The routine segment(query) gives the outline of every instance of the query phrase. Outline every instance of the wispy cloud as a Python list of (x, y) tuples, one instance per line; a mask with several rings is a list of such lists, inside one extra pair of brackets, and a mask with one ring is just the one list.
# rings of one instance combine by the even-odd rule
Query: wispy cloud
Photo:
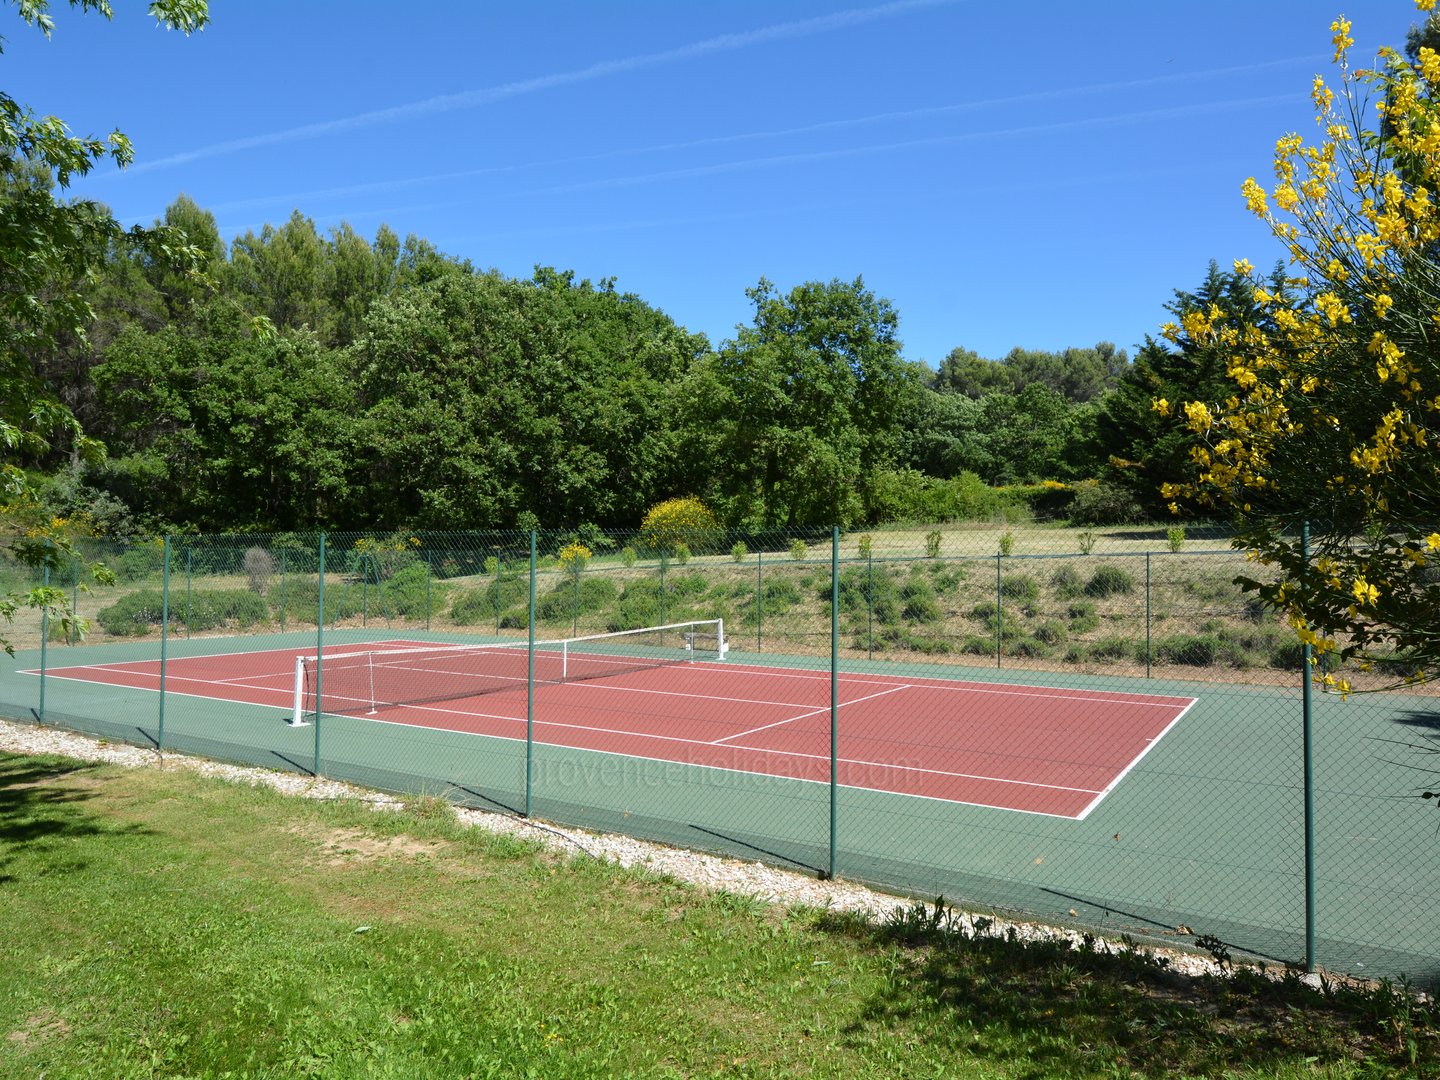
[(416, 102), (227, 141), (179, 153), (130, 167), (131, 174), (164, 169), (202, 159), (404, 121), (434, 114), (481, 107), (528, 94), (601, 79), (641, 69), (666, 65), (714, 54), (740, 50), (764, 44), (842, 30), (944, 4), (954, 3), (958, 0), (895, 0), (889, 3), (718, 36), (666, 50), (597, 63), (584, 68), (531, 78), (461, 93), (436, 96)]

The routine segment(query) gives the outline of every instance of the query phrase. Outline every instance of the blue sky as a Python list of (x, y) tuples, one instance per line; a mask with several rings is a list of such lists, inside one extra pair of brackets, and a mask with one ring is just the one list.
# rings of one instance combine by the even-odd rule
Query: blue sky
[(103, 167), (70, 190), (105, 202), (127, 223), (151, 223), (180, 192), (214, 212), (226, 240), (302, 211), (324, 232), (344, 221), (371, 238), (381, 223), (508, 275), (527, 276), (536, 263), (608, 278), (718, 343), (752, 315), (745, 291), (763, 275), (779, 285), (859, 276), (899, 311), (906, 357), (935, 364), (957, 345), (997, 358), (1015, 346), (1050, 350), (1108, 340), (1130, 349), (1161, 323), (1173, 289), (1194, 287), (1210, 259), (1271, 265), (1281, 252), (1238, 195), (1247, 175), (1267, 180), (1276, 137), (1315, 131), (1308, 95), (1313, 74), (1332, 75), (1328, 23), (1341, 11), (1354, 22), (1358, 56), (1402, 40), (1417, 16), (1409, 0), (1210, 0), (1103, 0), (1090, 4), (988, 0), (609, 2), (212, 0), (213, 24), (193, 38), (156, 28), (137, 0), (120, 0), (113, 23), (57, 5), (52, 41), (12, 17), (5, 26), (4, 88), (22, 103), (65, 120), (77, 135), (123, 130), (136, 144), (136, 164), (123, 173)]

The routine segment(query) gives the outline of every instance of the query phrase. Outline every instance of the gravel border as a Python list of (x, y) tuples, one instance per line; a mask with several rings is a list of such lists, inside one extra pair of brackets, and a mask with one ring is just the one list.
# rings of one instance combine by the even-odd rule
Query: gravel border
[[(875, 921), (910, 903), (910, 899), (839, 880), (825, 880), (767, 865), (685, 850), (617, 834), (602, 834), (488, 811), (456, 807), (457, 818), (472, 827), (525, 838), (557, 852), (581, 852), (599, 860), (664, 875), (706, 890), (721, 890), (776, 905), (796, 905), (859, 914)], [(129, 768), (180, 769), (237, 783), (268, 787), (290, 796), (325, 800), (350, 799), (366, 802), (379, 809), (400, 809), (407, 799), (334, 780), (304, 776), (113, 743), (62, 729), (0, 719), (0, 751), (24, 755), (52, 754)], [(1077, 948), (1089, 936), (1098, 950), (1120, 952), (1131, 947), (1080, 931), (957, 911), (960, 922), (968, 931), (1004, 936), (1012, 933), (1022, 941), (1063, 940)], [(1145, 945), (1139, 951), (1166, 961), (1167, 970), (1190, 976), (1229, 974), (1210, 958), (1193, 953)], [(1318, 986), (1319, 976), (1305, 976), (1306, 981)]]

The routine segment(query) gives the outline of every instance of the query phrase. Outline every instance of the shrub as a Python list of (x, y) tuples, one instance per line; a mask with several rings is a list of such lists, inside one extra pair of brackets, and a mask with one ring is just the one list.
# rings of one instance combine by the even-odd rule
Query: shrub
[(1086, 480), (1073, 485), (1073, 496), (1069, 508), (1069, 521), (1075, 525), (1099, 525), (1131, 524), (1143, 522), (1147, 516), (1145, 509), (1127, 489), (1105, 481)]
[(1039, 585), (1033, 578), (1023, 574), (1002, 576), (999, 585), (999, 592), (1004, 597), (1024, 602), (1033, 602), (1037, 600), (1039, 595)]
[(933, 587), (927, 580), (912, 578), (900, 588), (900, 597), (903, 602), (902, 617), (913, 622), (929, 623), (941, 621), (942, 615)]
[(1133, 576), (1118, 567), (1112, 566), (1103, 566), (1097, 569), (1085, 586), (1083, 591), (1089, 596), (1101, 598), (1134, 592), (1136, 582)]
[(748, 552), (747, 545), (742, 541), (737, 541), (732, 547), (730, 553), (733, 561), (737, 563), (743, 562)]
[(1095, 534), (1088, 530), (1078, 533), (1077, 540), (1080, 552), (1085, 555), (1089, 555), (1093, 549), (1096, 539)]
[(248, 580), (250, 589), (257, 594), (263, 596), (268, 586), (269, 580), (275, 569), (274, 559), (266, 549), (253, 545), (244, 552), (242, 566)]
[(1047, 620), (1037, 625), (1033, 631), (1033, 636), (1040, 642), (1048, 646), (1055, 646), (1064, 642), (1068, 636), (1067, 628), (1056, 620)]
[(594, 612), (608, 607), (616, 601), (619, 591), (614, 582), (606, 577), (594, 575), (579, 580), (577, 589), (573, 581), (561, 581), (537, 601), (537, 618), (551, 621), (571, 618), (576, 615)]
[(1006, 557), (1011, 556), (1013, 552), (1015, 539), (1013, 533), (1008, 531), (999, 538), (999, 554)]
[(426, 618), (443, 609), (450, 587), (430, 580), (429, 566), (422, 561), (402, 569), (383, 585), (383, 604), (389, 615), (406, 618)]
[(1173, 635), (1159, 640), (1152, 645), (1154, 662), (1178, 665), (1204, 667), (1213, 665), (1219, 657), (1222, 649), (1222, 642), (1215, 635)]
[(1068, 565), (1063, 565), (1052, 574), (1050, 581), (1052, 587), (1060, 598), (1067, 599), (1077, 596), (1083, 591), (1079, 573), (1072, 567)]
[(646, 547), (663, 552), (676, 552), (679, 545), (703, 548), (719, 531), (719, 523), (714, 514), (701, 500), (692, 496), (666, 500), (653, 506), (645, 515), (642, 521), (640, 540)]
[(583, 570), (592, 557), (593, 553), (589, 547), (577, 541), (572, 541), (561, 548), (557, 554), (557, 560), (560, 567), (565, 570), (573, 573), (577, 573)]
[(679, 542), (675, 544), (673, 552), (674, 559), (677, 564), (682, 566), (686, 565), (691, 557), (691, 550), (688, 544), (684, 542)]
[(1100, 639), (1090, 644), (1087, 651), (1090, 658), (1097, 661), (1117, 661), (1127, 656), (1132, 651), (1132, 642), (1123, 636), (1111, 635)]
[(500, 561), (497, 556), (491, 555), (485, 557), (483, 565), (485, 575), (494, 576), (499, 572)]
[(859, 557), (865, 559), (871, 558), (873, 550), (873, 537), (869, 534), (863, 534), (857, 538), (857, 549)]
[(1186, 538), (1186, 531), (1183, 525), (1181, 526), (1172, 526), (1167, 531), (1167, 540), (1170, 551), (1176, 553), (1180, 552), (1184, 545)]
[[(271, 612), (262, 598), (247, 590), (193, 590), (189, 597), (188, 628), (192, 631), (204, 631), (232, 625), (238, 628), (247, 628), (267, 621)], [(124, 596), (98, 612), (97, 619), (106, 632), (116, 636), (142, 636), (162, 623), (163, 595), (158, 590), (142, 589)], [(170, 621), (173, 626), (187, 625), (187, 607), (184, 597), (171, 596)]]
[(112, 568), (119, 582), (133, 582), (160, 577), (164, 560), (164, 541), (153, 540), (138, 543), (125, 550), (114, 562)]
[(927, 533), (925, 539), (926, 554), (928, 558), (934, 559), (939, 557), (942, 535), (938, 529)]
[(792, 560), (800, 561), (806, 559), (808, 552), (808, 547), (806, 543), (803, 539), (796, 538), (791, 540), (789, 547), (789, 553)]
[(621, 550), (621, 562), (627, 568), (633, 567), (638, 562), (638, 553), (634, 546), (628, 545)]

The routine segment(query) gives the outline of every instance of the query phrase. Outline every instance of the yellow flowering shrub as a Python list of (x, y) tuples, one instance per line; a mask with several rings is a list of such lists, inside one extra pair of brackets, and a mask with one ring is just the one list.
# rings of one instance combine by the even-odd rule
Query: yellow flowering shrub
[[(1192, 313), (1183, 327), (1166, 330), (1221, 342), (1233, 390), (1222, 400), (1173, 403), (1157, 398), (1153, 407), (1202, 437), (1191, 453), (1192, 479), (1165, 487), (1165, 498), (1233, 513), (1239, 542), (1280, 573), (1274, 578), (1244, 582), (1287, 614), (1300, 639), (1318, 651), (1401, 672), (1401, 681), (1420, 681), (1440, 670), (1440, 553), (1431, 541), (1440, 511), (1440, 462), (1435, 451), (1440, 404), (1440, 201), (1440, 55), (1422, 46), (1413, 60), (1383, 48), (1371, 68), (1351, 67), (1352, 24), (1339, 17), (1330, 25), (1337, 74), (1331, 83), (1318, 76), (1310, 88), (1320, 135), (1314, 142), (1289, 134), (1276, 143), (1272, 186), (1247, 178), (1239, 194), (1288, 252), (1290, 267), (1285, 289), (1266, 288), (1257, 278), (1254, 296), (1264, 315), (1252, 325), (1232, 325), (1221, 312)], [(1252, 264), (1239, 259), (1236, 271), (1251, 277)], [(1333, 687), (1350, 689), (1332, 676), (1321, 676)], [(1430, 11), (1434, 0), (1417, 0), (1419, 10)]]
[(685, 496), (666, 500), (655, 505), (646, 514), (642, 522), (640, 539), (645, 546), (653, 550), (672, 552), (681, 544), (691, 551), (704, 551), (720, 533), (720, 522), (702, 500), (692, 496)]

